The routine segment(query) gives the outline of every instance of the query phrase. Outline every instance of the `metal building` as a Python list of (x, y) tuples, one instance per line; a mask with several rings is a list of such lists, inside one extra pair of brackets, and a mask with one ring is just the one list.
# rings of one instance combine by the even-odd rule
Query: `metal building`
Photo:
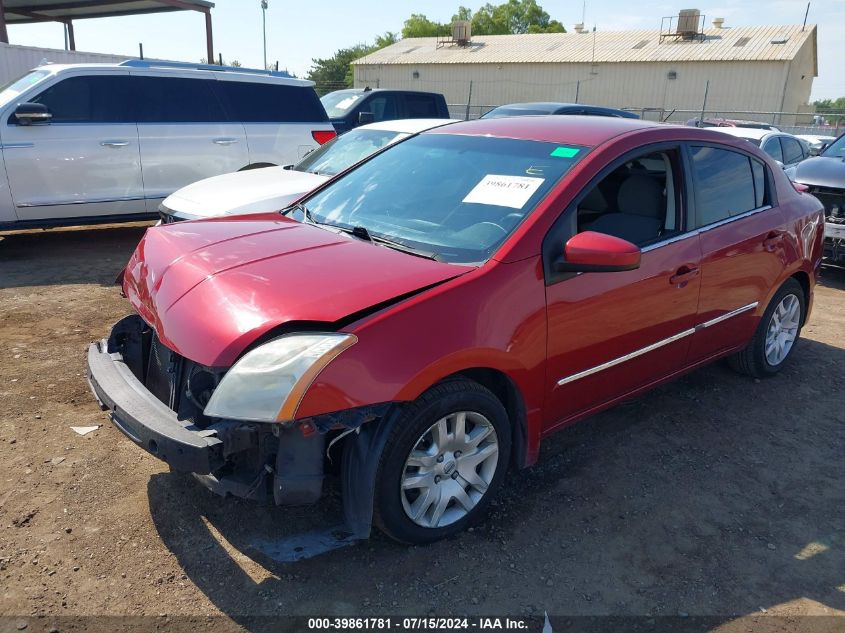
[(709, 115), (764, 119), (793, 125), (795, 116), (774, 115), (780, 112), (807, 112), (813, 79), (817, 76), (817, 31), (815, 25), (727, 27), (718, 17), (709, 28), (704, 28), (704, 16), (693, 10), (665, 19), (661, 29), (611, 32), (589, 31), (578, 25), (572, 33), (476, 36), (463, 32), (450, 38), (409, 38), (354, 61), (355, 87), (410, 88), (443, 92), (455, 115), (477, 116), (493, 106), (511, 102), (540, 101), (580, 102), (642, 111), (647, 118), (685, 119), (705, 108)]

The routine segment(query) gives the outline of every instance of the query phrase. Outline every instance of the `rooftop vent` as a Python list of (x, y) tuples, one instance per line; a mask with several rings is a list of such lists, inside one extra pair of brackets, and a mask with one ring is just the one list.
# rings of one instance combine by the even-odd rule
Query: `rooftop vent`
[(634, 49), (641, 49), (645, 47), (649, 42), (649, 40), (641, 40), (631, 48)]
[(575, 24), (574, 28), (575, 32), (580, 34), (586, 32), (586, 30), (583, 23), (579, 23)]
[(779, 45), (786, 44), (788, 41), (788, 37), (780, 36), (782, 37), (777, 37), (772, 39), (770, 43), (774, 45)]
[(719, 29), (720, 29), (724, 28), (724, 24), (725, 18), (721, 17), (717, 17), (712, 20), (712, 24), (714, 28)]
[(684, 9), (679, 12), (677, 26), (677, 32), (687, 38), (691, 39), (699, 30), (699, 24), (701, 15), (699, 9)]

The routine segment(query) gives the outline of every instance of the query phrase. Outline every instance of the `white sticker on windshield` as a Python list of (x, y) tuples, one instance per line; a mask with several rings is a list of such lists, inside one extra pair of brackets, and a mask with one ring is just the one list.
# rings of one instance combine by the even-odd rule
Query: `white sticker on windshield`
[(356, 102), (358, 98), (357, 96), (352, 96), (354, 97), (349, 97), (342, 100), (336, 104), (335, 108), (342, 110), (345, 110), (349, 108)]
[(487, 204), (522, 209), (531, 197), (544, 182), (544, 178), (504, 175), (486, 175), (467, 195), (463, 200), (464, 203)]

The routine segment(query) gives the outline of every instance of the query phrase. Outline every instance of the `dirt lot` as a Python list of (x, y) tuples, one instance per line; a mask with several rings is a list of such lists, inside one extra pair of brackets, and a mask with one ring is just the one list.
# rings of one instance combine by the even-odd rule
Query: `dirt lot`
[[(213, 496), (186, 477), (173, 475), (113, 428), (91, 398), (84, 376), (84, 349), (90, 341), (103, 336), (128, 307), (112, 283), (142, 233), (142, 225), (8, 235), (0, 243), (0, 615), (226, 615), (239, 622), (243, 614), (513, 614), (716, 615), (720, 616), (836, 614), (828, 630), (845, 629), (845, 407), (841, 396), (845, 351), (845, 272), (825, 271), (812, 317), (791, 363), (780, 376), (760, 382), (745, 379), (718, 363), (565, 431), (544, 445), (539, 466), (511, 476), (490, 520), (472, 532), (428, 547), (405, 548), (377, 534), (368, 542), (293, 564), (279, 564), (256, 553), (253, 544), (333, 521), (339, 505), (336, 491), (315, 508), (275, 509)], [(69, 430), (71, 425), (103, 425), (85, 438)]]

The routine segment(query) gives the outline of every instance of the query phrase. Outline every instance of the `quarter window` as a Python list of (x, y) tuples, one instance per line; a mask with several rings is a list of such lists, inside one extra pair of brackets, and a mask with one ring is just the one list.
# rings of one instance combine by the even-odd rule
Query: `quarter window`
[[(752, 169), (754, 160), (747, 156), (733, 151), (706, 146), (694, 146), (691, 151), (695, 182), (696, 224), (699, 228), (760, 207), (765, 199), (765, 172), (760, 173), (759, 168)], [(763, 193), (758, 204), (758, 189)]]
[[(67, 78), (53, 85), (31, 100), (46, 106), (52, 115), (51, 123), (111, 123), (134, 122), (128, 75), (93, 75)], [(10, 123), (17, 122), (10, 119)]]
[(784, 162), (784, 158), (780, 143), (777, 137), (770, 137), (762, 146), (763, 151), (765, 152), (777, 161)]
[(138, 123), (209, 122), (221, 122), (227, 119), (213, 88), (214, 79), (190, 79), (171, 77), (135, 76), (132, 80), (138, 95), (137, 104)]

